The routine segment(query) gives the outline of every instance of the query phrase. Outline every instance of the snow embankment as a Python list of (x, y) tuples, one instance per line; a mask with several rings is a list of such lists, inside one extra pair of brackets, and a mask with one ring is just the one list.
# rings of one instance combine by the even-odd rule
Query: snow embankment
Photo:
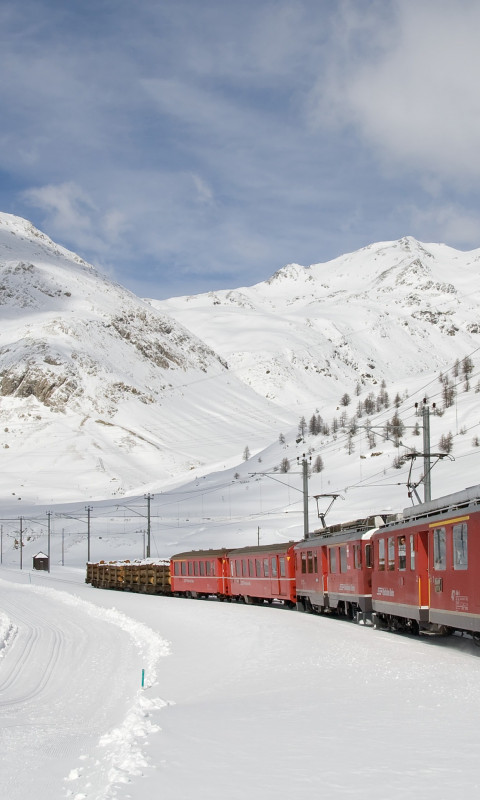
[[(168, 644), (154, 631), (113, 608), (101, 608), (72, 594), (45, 587), (13, 585), (1, 579), (3, 613), (0, 618), (0, 655), (8, 642), (8, 656), (0, 661), (0, 727), (9, 731), (0, 753), (0, 773), (8, 800), (33, 796), (43, 798), (57, 796), (62, 784), (67, 796), (79, 800), (88, 797), (104, 800), (115, 795), (115, 787), (145, 773), (150, 765), (144, 751), (148, 738), (159, 728), (151, 722), (152, 711), (166, 704), (158, 697), (150, 699), (145, 691), (156, 683), (158, 662), (169, 650)], [(145, 687), (141, 686), (142, 668), (146, 676)]]

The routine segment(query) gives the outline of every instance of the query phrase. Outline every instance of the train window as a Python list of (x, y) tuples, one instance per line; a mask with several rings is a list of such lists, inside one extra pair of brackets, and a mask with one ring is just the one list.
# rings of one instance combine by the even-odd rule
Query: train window
[(183, 561), (182, 563), (181, 561), (181, 572), (182, 576), (185, 576), (187, 573), (187, 563)]
[(459, 570), (466, 570), (468, 567), (468, 554), (467, 545), (468, 541), (467, 536), (467, 524), (463, 522), (453, 526), (453, 555), (454, 569)]
[(212, 562), (208, 561), (206, 563), (206, 575), (209, 576), (211, 575), (211, 563)]
[(236, 577), (236, 563), (233, 559), (230, 563), (230, 567), (231, 575), (232, 577)]
[(242, 576), (245, 577), (246, 577), (248, 573), (247, 570), (247, 563), (246, 559), (242, 559)]
[(370, 543), (365, 545), (365, 563), (367, 568), (372, 568), (373, 566), (372, 550), (372, 546)]
[(268, 558), (265, 558), (263, 562), (264, 570), (264, 575), (265, 577), (269, 577), (269, 563)]
[(439, 570), (446, 570), (446, 532), (444, 527), (441, 527), (434, 530), (434, 569)]
[(404, 535), (400, 535), (402, 536), (397, 537), (398, 561), (398, 566), (399, 570), (406, 570), (406, 539)]
[(203, 561), (202, 560), (199, 564), (199, 568), (200, 576), (204, 576), (205, 574), (205, 562)]
[(191, 576), (193, 575), (193, 562), (189, 561), (188, 564), (188, 575)]
[(249, 577), (253, 577), (254, 575), (254, 563), (252, 559), (249, 559), (248, 564), (248, 569)]
[(285, 577), (286, 575), (285, 557), (280, 556), (279, 559), (279, 565), (280, 577)]
[(199, 575), (199, 563), (195, 561), (194, 564), (194, 575), (197, 576)]
[(343, 573), (347, 571), (347, 550), (346, 546), (342, 546), (338, 549), (340, 549), (340, 572)]
[(330, 573), (334, 573), (333, 574), (337, 572), (337, 557), (336, 548), (330, 548), (329, 550), (330, 572)]
[(305, 551), (301, 551), (301, 570), (302, 574), (306, 574), (307, 572), (307, 555)]
[(357, 569), (361, 569), (362, 567), (362, 561), (361, 544), (355, 544), (354, 547), (354, 568)]
[(179, 575), (180, 573), (180, 562), (176, 561), (175, 563), (174, 561), (174, 575)]
[(256, 577), (260, 578), (261, 576), (261, 561), (258, 559), (255, 560)]
[(271, 562), (271, 573), (272, 577), (276, 578), (278, 575), (277, 564), (276, 557), (272, 557)]
[(307, 572), (310, 574), (314, 573), (313, 572), (313, 552), (308, 550), (307, 555)]
[(395, 566), (395, 541), (394, 537), (388, 537), (388, 570), (394, 570)]
[(378, 542), (378, 571), (385, 571), (385, 539), (380, 539)]
[(314, 553), (314, 570), (315, 574), (318, 574), (318, 566), (317, 553)]
[(410, 534), (410, 568), (413, 572), (415, 569), (415, 536), (414, 534)]

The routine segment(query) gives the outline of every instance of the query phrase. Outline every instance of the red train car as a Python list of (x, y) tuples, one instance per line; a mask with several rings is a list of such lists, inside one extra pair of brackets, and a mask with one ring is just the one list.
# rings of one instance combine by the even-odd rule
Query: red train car
[(191, 551), (178, 554), (171, 557), (170, 564), (171, 587), (173, 595), (195, 598), (204, 597), (215, 595), (221, 598), (229, 596), (229, 583), (227, 553), (226, 549), (213, 549), (205, 551)]
[(284, 604), (293, 607), (296, 603), (295, 580), (294, 551), (295, 542), (241, 548), (228, 551), (227, 557), (229, 563), (230, 585), (230, 593), (233, 598), (243, 600), (248, 603), (271, 602), (275, 600), (282, 600)]
[(296, 546), (296, 569), (297, 603), (299, 610), (315, 611), (320, 613), (330, 610), (353, 619), (361, 616), (365, 620), (371, 616), (371, 575), (373, 562), (370, 539), (373, 533), (384, 521), (384, 517), (377, 516), (327, 527)]
[(386, 526), (372, 537), (374, 548), (374, 567), (372, 577), (372, 603), (375, 621), (378, 626), (417, 632), (421, 630), (444, 633), (456, 630), (471, 632), (477, 639), (480, 634), (480, 585), (478, 578), (480, 567), (480, 485), (404, 510), (401, 520)]

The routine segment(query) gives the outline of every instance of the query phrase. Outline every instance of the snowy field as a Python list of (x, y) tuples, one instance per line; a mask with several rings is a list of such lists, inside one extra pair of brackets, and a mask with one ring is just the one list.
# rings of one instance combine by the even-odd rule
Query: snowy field
[(55, 567), (50, 575), (4, 567), (0, 572), (0, 715), (1, 719), (0, 780), (3, 798), (47, 800), (194, 798), (202, 800), (272, 800), (309, 797), (396, 800), (418, 796), (424, 800), (476, 796), (479, 789), (477, 732), (480, 712), (479, 651), (468, 638), (434, 639), (401, 637), (329, 618), (304, 615), (282, 609), (116, 593), (94, 589), (84, 583), (84, 570)]

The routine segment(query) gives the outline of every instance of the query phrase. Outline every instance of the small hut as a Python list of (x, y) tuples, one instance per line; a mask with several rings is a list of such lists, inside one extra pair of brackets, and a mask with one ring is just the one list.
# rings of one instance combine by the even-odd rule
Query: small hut
[(40, 552), (33, 557), (33, 569), (38, 570), (48, 571), (49, 567), (49, 557), (42, 552)]

